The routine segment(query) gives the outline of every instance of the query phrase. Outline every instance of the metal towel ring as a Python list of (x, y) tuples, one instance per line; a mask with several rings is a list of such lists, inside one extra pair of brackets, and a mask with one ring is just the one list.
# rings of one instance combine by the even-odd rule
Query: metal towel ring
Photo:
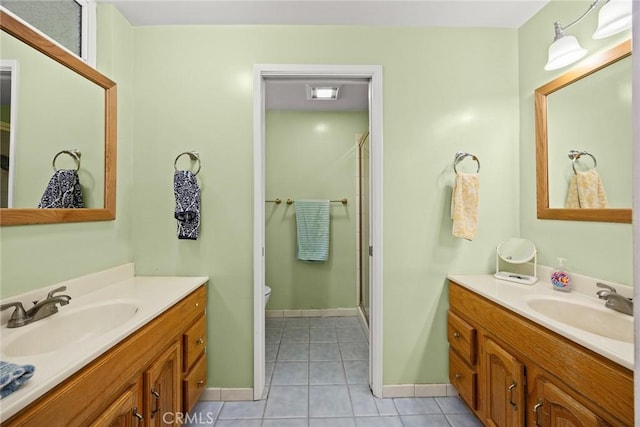
[(576, 162), (582, 155), (586, 155), (591, 157), (593, 161), (594, 164), (592, 169), (589, 170), (595, 169), (597, 165), (597, 161), (595, 157), (590, 153), (585, 151), (570, 150), (568, 154), (568, 156), (572, 161), (572, 167), (575, 175), (576, 173), (577, 175), (576, 166)]
[(57, 153), (54, 157), (52, 163), (53, 168), (54, 172), (57, 172), (58, 170), (55, 165), (57, 157), (64, 153), (72, 157), (74, 160), (76, 164), (76, 170), (77, 172), (80, 168), (80, 163), (81, 154), (80, 150), (76, 149), (71, 149), (73, 150), (63, 150)]
[(192, 151), (188, 152), (184, 152), (178, 155), (175, 160), (174, 163), (174, 170), (178, 172), (177, 166), (177, 162), (180, 157), (184, 155), (188, 155), (192, 161), (198, 162), (197, 163), (197, 169), (194, 173), (194, 176), (198, 174), (201, 168), (201, 161), (199, 156), (199, 152), (195, 151)]
[(455, 173), (457, 173), (456, 165), (466, 157), (470, 157), (477, 162), (477, 169), (476, 173), (479, 173), (480, 169), (480, 164), (479, 160), (477, 156), (469, 153), (463, 152), (457, 152), (455, 155), (454, 159), (453, 168)]

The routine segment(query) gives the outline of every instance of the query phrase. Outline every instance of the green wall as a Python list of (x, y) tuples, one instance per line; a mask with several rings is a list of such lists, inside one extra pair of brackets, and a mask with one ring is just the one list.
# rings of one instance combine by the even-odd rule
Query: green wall
[[(99, 7), (98, 67), (103, 73), (118, 83), (118, 157), (117, 208), (116, 221), (0, 227), (0, 296), (4, 298), (132, 261), (133, 250), (131, 240), (131, 211), (132, 161), (131, 156), (133, 121), (132, 114), (133, 95), (131, 86), (133, 68), (132, 29), (119, 13), (108, 7)], [(43, 182), (33, 182), (44, 191)], [(49, 162), (44, 168), (51, 173)], [(45, 157), (50, 162), (49, 153)]]
[(270, 111), (266, 113), (265, 187), (267, 200), (280, 199), (349, 199), (349, 204), (332, 203), (330, 210), (330, 248), (328, 261), (321, 263), (307, 263), (296, 260), (296, 222), (294, 205), (267, 203), (266, 208), (266, 227), (265, 278), (272, 291), (267, 309), (356, 308), (356, 269), (357, 265), (356, 244), (357, 219), (356, 214), (356, 134), (364, 133), (368, 128), (368, 112)]
[[(133, 228), (134, 257), (139, 275), (210, 275), (208, 333), (209, 386), (252, 387), (253, 340), (252, 217), (253, 181), (253, 64), (270, 63), (374, 64), (383, 66), (384, 132), (383, 224), (384, 228), (384, 384), (447, 383), (446, 311), (447, 307), (446, 273), (489, 273), (493, 269), (495, 245), (501, 240), (518, 234), (518, 77), (517, 34), (516, 30), (319, 26), (155, 26), (134, 28), (134, 113)], [(450, 202), (453, 154), (460, 150), (473, 152), (482, 162), (478, 235), (471, 243), (451, 237)], [(201, 156), (202, 218), (201, 237), (196, 241), (178, 241), (173, 213), (172, 175), (174, 158), (185, 150), (198, 150)]]
[[(536, 215), (536, 199), (534, 101), (533, 94), (535, 89), (567, 71), (570, 67), (549, 72), (543, 69), (547, 59), (547, 49), (553, 38), (553, 23), (557, 20), (566, 25), (588, 8), (590, 1), (552, 1), (518, 30), (520, 113), (520, 224), (521, 236), (536, 242), (539, 251), (538, 264), (554, 266), (559, 256), (568, 259), (568, 269), (573, 272), (625, 284), (632, 285), (632, 225), (626, 224), (546, 220), (537, 220)], [(595, 40), (590, 37), (597, 26), (597, 13), (593, 13), (566, 33), (576, 35), (581, 45), (590, 52), (581, 62), (588, 61), (591, 55), (617, 45), (630, 37), (630, 31), (602, 40)], [(619, 155), (611, 147), (598, 156), (603, 163), (610, 158), (617, 162), (623, 162), (624, 167), (630, 167), (630, 159)]]

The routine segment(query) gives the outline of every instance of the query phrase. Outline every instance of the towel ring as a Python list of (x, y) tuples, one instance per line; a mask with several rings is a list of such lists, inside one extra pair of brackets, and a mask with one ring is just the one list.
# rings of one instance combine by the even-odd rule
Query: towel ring
[(477, 162), (477, 169), (476, 173), (479, 173), (480, 169), (480, 164), (479, 160), (477, 156), (469, 153), (463, 152), (457, 152), (455, 155), (454, 159), (453, 168), (455, 173), (457, 173), (457, 170), (456, 165), (466, 157), (470, 157)]
[(577, 175), (576, 166), (576, 162), (581, 156), (586, 155), (592, 158), (593, 162), (593, 168), (589, 170), (591, 170), (595, 169), (597, 165), (597, 161), (595, 157), (590, 153), (585, 151), (570, 150), (568, 154), (568, 156), (572, 161), (572, 167), (575, 175), (576, 173)]
[(57, 153), (54, 157), (52, 163), (53, 168), (54, 172), (57, 172), (58, 170), (55, 165), (57, 158), (62, 154), (66, 154), (72, 157), (76, 163), (76, 167), (75, 171), (78, 171), (80, 168), (80, 163), (81, 154), (80, 150), (76, 149), (71, 149), (73, 150), (63, 150)]
[(197, 163), (197, 169), (194, 173), (194, 176), (198, 174), (201, 168), (201, 162), (198, 151), (191, 151), (189, 152), (184, 152), (178, 155), (175, 160), (174, 163), (174, 170), (178, 172), (177, 166), (177, 162), (180, 157), (184, 155), (188, 155), (192, 161), (198, 162)]

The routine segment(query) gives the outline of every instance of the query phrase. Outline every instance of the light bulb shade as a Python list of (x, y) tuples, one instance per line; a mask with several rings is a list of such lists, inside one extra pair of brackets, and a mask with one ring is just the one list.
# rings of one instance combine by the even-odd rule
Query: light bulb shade
[(561, 68), (577, 61), (586, 55), (587, 50), (581, 47), (574, 36), (566, 36), (566, 35), (552, 42), (548, 50), (548, 61), (544, 68), (547, 71)]
[(610, 0), (600, 9), (598, 17), (598, 26), (593, 36), (594, 39), (600, 39), (608, 37), (628, 29), (632, 27), (632, 4), (631, 0)]

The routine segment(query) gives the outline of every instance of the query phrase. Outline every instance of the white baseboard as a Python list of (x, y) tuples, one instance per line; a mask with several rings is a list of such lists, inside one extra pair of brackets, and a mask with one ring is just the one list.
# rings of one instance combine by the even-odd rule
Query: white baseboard
[(347, 317), (356, 316), (358, 313), (357, 308), (335, 308), (333, 309), (310, 309), (292, 310), (288, 309), (278, 310), (266, 310), (265, 315), (268, 317), (277, 317), (275, 318), (284, 317)]
[(207, 401), (253, 401), (253, 388), (206, 388), (201, 395), (200, 400)]
[(383, 385), (383, 398), (416, 397), (440, 397), (457, 396), (458, 394), (456, 389), (450, 384), (402, 384), (398, 385)]

